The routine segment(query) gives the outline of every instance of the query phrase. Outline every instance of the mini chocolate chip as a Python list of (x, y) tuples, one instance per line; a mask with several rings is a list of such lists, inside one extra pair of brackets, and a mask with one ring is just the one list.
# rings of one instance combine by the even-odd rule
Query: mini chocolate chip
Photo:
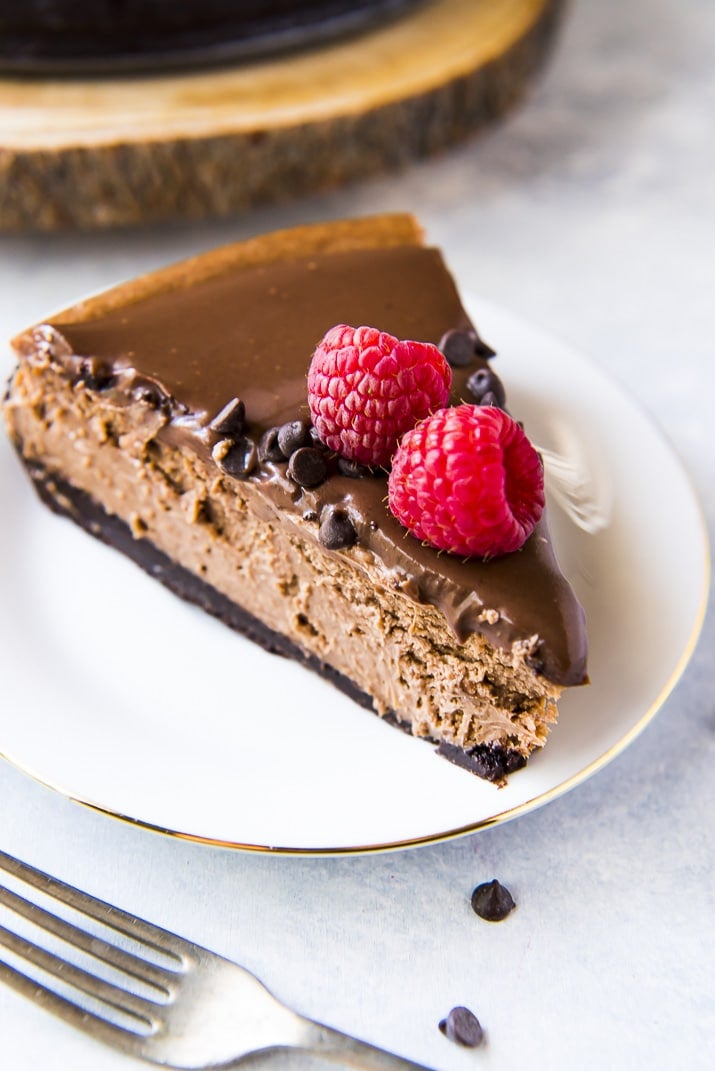
[(244, 479), (255, 469), (258, 461), (258, 456), (255, 443), (249, 438), (244, 436), (236, 440), (230, 439), (225, 439), (216, 444), (212, 452), (213, 458), (224, 472), (235, 478)]
[(363, 465), (356, 461), (341, 457), (337, 461), (338, 470), (344, 476), (352, 478), (364, 478), (372, 475), (371, 469), (367, 466)]
[(312, 447), (301, 447), (292, 453), (287, 468), (287, 475), (299, 485), (306, 488), (318, 486), (327, 478), (327, 466), (323, 454)]
[(316, 448), (321, 449), (325, 449), (325, 445), (320, 438), (317, 429), (311, 424), (309, 431), (310, 436), (311, 440), (311, 444)]
[(298, 449), (312, 446), (312, 441), (309, 426), (305, 421), (296, 420), (280, 426), (277, 433), (277, 443), (284, 457), (289, 458)]
[(75, 358), (73, 370), (77, 376), (77, 380), (83, 382), (88, 390), (101, 391), (108, 388), (114, 382), (114, 377), (111, 367), (96, 357), (82, 357)]
[(100, 392), (108, 389), (114, 383), (114, 377), (111, 375), (99, 375), (97, 376), (87, 376), (83, 377), (85, 385), (88, 389), (96, 392)]
[(264, 432), (260, 438), (258, 444), (258, 458), (260, 462), (272, 461), (270, 462), (284, 461), (285, 458), (278, 444), (278, 427), (273, 427)]
[(245, 427), (245, 404), (237, 398), (232, 398), (220, 411), (209, 424), (210, 429), (220, 435), (238, 439), (242, 434)]
[(131, 394), (133, 401), (153, 409), (158, 409), (164, 404), (165, 400), (158, 388), (151, 384), (139, 384), (132, 390)]
[(439, 1028), (448, 1039), (466, 1047), (474, 1048), (479, 1046), (484, 1038), (484, 1030), (476, 1017), (467, 1007), (458, 1006), (451, 1009), (446, 1018), (439, 1023)]
[(312, 509), (309, 509), (304, 512), (302, 516), (304, 521), (310, 522), (314, 522), (318, 520), (318, 515), (316, 511)]
[(488, 921), (501, 921), (509, 915), (516, 905), (508, 889), (494, 878), (492, 881), (480, 884), (473, 890), (471, 898), (471, 905), (476, 914)]
[(477, 404), (486, 405), (493, 405), (499, 408), (504, 408), (506, 398), (504, 388), (498, 376), (488, 367), (483, 367), (474, 372), (467, 381), (466, 386), (474, 398)]
[(450, 329), (442, 337), (438, 347), (452, 367), (465, 367), (474, 361), (475, 351), (476, 333), (470, 330)]
[(325, 506), (321, 514), (319, 533), (319, 540), (327, 549), (340, 549), (354, 544), (357, 539), (357, 533), (353, 524), (346, 511), (334, 505)]

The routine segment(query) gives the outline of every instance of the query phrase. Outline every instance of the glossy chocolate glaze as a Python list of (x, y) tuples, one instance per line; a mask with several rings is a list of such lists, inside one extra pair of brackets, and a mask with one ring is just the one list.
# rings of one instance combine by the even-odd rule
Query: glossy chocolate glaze
[[(266, 428), (307, 415), (306, 374), (312, 351), (327, 329), (337, 323), (370, 324), (400, 337), (438, 343), (447, 329), (469, 327), (469, 321), (438, 251), (417, 245), (313, 255), (266, 265), (236, 268), (182, 290), (159, 292), (85, 322), (42, 325), (34, 334), (45, 339), (51, 354), (77, 376), (78, 358), (90, 358), (97, 383), (119, 404), (131, 404), (140, 389), (149, 388), (167, 412), (161, 437), (207, 456), (218, 437), (208, 424), (236, 396), (246, 404), (246, 432), (256, 440)], [(386, 477), (351, 478), (334, 474), (315, 490), (300, 489), (285, 474), (286, 465), (266, 462), (248, 478), (283, 509), (302, 514), (333, 502), (346, 507), (358, 532), (359, 545), (381, 558), (394, 584), (412, 598), (441, 608), (460, 641), (477, 631), (502, 648), (538, 635), (534, 667), (558, 684), (578, 684), (585, 680), (586, 643), (583, 611), (557, 566), (544, 520), (519, 552), (493, 561), (463, 560), (423, 545), (407, 534), (386, 507)], [(471, 365), (453, 370), (453, 401), (470, 400), (465, 381), (486, 360), (476, 357)]]

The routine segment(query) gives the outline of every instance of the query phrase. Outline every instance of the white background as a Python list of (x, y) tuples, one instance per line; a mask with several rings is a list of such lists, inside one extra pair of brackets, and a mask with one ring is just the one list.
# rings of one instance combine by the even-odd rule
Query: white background
[[(238, 854), (166, 838), (91, 813), (0, 764), (0, 845), (5, 849), (250, 966), (287, 1002), (312, 1016), (444, 1071), (473, 1068), (706, 1068), (713, 1035), (713, 784), (715, 680), (712, 613), (693, 661), (658, 717), (626, 753), (582, 787), (530, 815), (461, 840), (377, 857), (295, 858)], [(294, 223), (386, 209), (414, 209), (443, 250), (463, 289), (486, 297), (560, 336), (590, 356), (633, 394), (660, 423), (692, 474), (712, 531), (715, 512), (714, 390), (715, 100), (715, 5), (707, 0), (639, 0), (590, 3), (575, 3), (551, 66), (520, 110), (480, 139), (409, 171), (353, 189), (217, 223), (118, 234), (0, 238), (0, 332), (7, 337), (38, 315), (83, 293), (220, 242)], [(30, 1002), (0, 988), (1, 1065), (17, 1071), (62, 1067), (98, 1071), (133, 1066), (37, 1010)], [(500, 926), (480, 922), (468, 907), (472, 886), (495, 875), (511, 888), (519, 909)], [(440, 1035), (436, 1024), (455, 1003), (471, 1006), (487, 1029), (487, 1046), (473, 1052), (459, 1049)], [(282, 1056), (269, 1066), (309, 1066)]]

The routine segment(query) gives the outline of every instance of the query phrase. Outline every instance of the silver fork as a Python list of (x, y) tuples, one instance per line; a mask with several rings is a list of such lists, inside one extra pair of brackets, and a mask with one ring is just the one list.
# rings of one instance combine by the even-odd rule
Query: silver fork
[[(138, 980), (147, 996), (100, 977), (18, 934), (0, 925), (0, 945), (21, 959), (60, 981), (71, 996), (63, 995), (0, 959), (0, 979), (35, 1002), (91, 1036), (137, 1058), (169, 1067), (202, 1069), (233, 1066), (259, 1050), (297, 1049), (367, 1071), (426, 1071), (425, 1068), (293, 1012), (275, 998), (252, 973), (221, 956), (80, 891), (0, 851), (0, 869), (81, 915), (125, 936), (149, 955), (135, 954), (51, 912), (0, 883), (0, 904), (28, 920), (35, 929), (60, 940), (130, 979)], [(91, 1008), (82, 1003), (83, 995), (89, 996)]]

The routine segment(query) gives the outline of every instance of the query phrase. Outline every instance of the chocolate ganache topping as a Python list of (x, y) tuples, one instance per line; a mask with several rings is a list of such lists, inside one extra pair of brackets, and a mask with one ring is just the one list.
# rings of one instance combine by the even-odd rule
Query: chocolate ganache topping
[[(556, 684), (572, 685), (585, 681), (586, 644), (583, 611), (557, 565), (543, 519), (519, 552), (491, 561), (463, 560), (421, 544), (408, 534), (387, 508), (385, 473), (357, 478), (334, 464), (327, 479), (313, 487), (300, 485), (271, 454), (250, 451), (275, 426), (309, 419), (305, 382), (312, 353), (325, 332), (336, 323), (367, 324), (400, 337), (439, 344), (447, 332), (473, 330), (438, 250), (414, 246), (323, 253), (265, 264), (237, 266), (187, 286), (148, 294), (83, 322), (48, 322), (34, 329), (34, 341), (41, 337), (45, 352), (78, 379), (94, 376), (96, 388), (110, 392), (117, 405), (136, 404), (137, 398), (163, 411), (165, 419), (158, 436), (207, 457), (226, 457), (231, 447), (222, 445), (227, 421), (248, 438), (248, 445), (235, 448), (236, 477), (251, 481), (284, 512), (318, 518), (327, 506), (348, 516), (356, 532), (357, 545), (334, 553), (369, 553), (381, 559), (390, 583), (413, 599), (439, 607), (460, 641), (477, 631), (501, 648), (538, 636), (532, 665)], [(452, 402), (474, 401), (474, 378), (483, 383), (494, 379), (490, 369), (491, 351), (475, 333), (474, 359), (453, 361)]]

